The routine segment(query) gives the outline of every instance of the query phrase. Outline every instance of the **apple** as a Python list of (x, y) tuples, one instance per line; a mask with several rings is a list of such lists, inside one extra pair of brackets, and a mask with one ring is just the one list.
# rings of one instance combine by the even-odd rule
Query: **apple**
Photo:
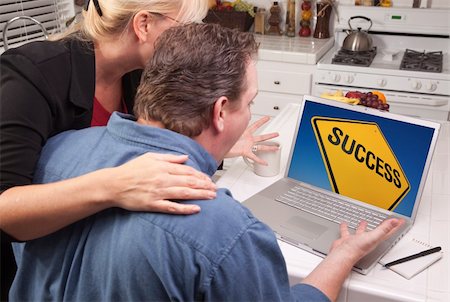
[(301, 9), (305, 11), (310, 10), (311, 8), (311, 2), (309, 1), (304, 1), (301, 5)]
[(311, 31), (310, 27), (301, 27), (299, 31), (299, 36), (303, 37), (307, 37), (311, 35)]
[(361, 99), (361, 97), (363, 94), (362, 92), (358, 91), (350, 91), (345, 94), (345, 97), (350, 98), (354, 98)]

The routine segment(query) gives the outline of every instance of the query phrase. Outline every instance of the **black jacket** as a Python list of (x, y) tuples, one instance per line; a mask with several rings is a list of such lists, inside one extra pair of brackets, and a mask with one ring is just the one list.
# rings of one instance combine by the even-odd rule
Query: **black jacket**
[[(53, 42), (47, 41), (30, 43), (18, 48), (8, 50), (0, 58), (0, 188), (1, 192), (13, 186), (31, 184), (34, 173), (35, 165), (38, 159), (42, 148), (48, 138), (65, 130), (86, 128), (90, 126), (95, 88), (95, 59), (92, 44), (73, 39)], [(140, 79), (141, 71), (137, 70), (124, 76), (123, 81), (124, 98), (128, 108), (128, 112), (132, 112), (134, 95)]]
[[(72, 39), (62, 41), (52, 42), (47, 41), (30, 43), (18, 48), (8, 50), (0, 56), (0, 193), (13, 186), (30, 184), (33, 178), (35, 166), (39, 158), (41, 150), (48, 138), (65, 130), (86, 128), (90, 126), (95, 88), (95, 61), (92, 44)], [(10, 244), (11, 238), (0, 230), (1, 254), (1, 300), (6, 301), (9, 288), (15, 273), (15, 265)], [(140, 79), (141, 69), (123, 76), (123, 90), (128, 112), (133, 112), (133, 101)]]

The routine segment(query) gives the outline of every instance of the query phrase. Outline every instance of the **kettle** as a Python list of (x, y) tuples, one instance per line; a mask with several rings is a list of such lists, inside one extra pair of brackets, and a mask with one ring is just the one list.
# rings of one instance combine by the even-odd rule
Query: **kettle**
[[(348, 21), (349, 26), (351, 31), (347, 31), (347, 36), (343, 42), (342, 48), (346, 50), (360, 52), (364, 51), (368, 51), (372, 49), (372, 39), (367, 32), (369, 31), (372, 26), (372, 22), (371, 19), (364, 16), (352, 16)], [(354, 30), (349, 22), (354, 19), (363, 19), (370, 22), (370, 27), (365, 31), (361, 31), (361, 27), (357, 27), (357, 30)]]

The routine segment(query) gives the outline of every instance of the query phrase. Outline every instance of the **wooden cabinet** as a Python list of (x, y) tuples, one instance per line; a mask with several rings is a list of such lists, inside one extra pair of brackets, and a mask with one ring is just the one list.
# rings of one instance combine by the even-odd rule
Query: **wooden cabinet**
[(317, 65), (313, 65), (279, 62), (275, 61), (259, 60), (257, 64), (258, 81), (259, 91), (252, 108), (252, 113), (255, 117), (265, 115), (274, 116), (289, 103), (301, 103), (303, 95), (311, 93), (312, 77)]

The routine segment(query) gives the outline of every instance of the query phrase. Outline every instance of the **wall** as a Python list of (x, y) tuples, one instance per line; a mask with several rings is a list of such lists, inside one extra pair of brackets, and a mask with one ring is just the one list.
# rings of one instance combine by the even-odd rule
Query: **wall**
[[(269, 10), (272, 5), (274, 1), (268, 0), (245, 0), (257, 7), (262, 7), (266, 9), (267, 13), (266, 18), (266, 23), (269, 16)], [(277, 2), (281, 8), (281, 12), (280, 16), (282, 20), (280, 26), (283, 31), (285, 28), (286, 12), (288, 0), (282, 0)], [(300, 21), (301, 8), (300, 7), (303, 0), (295, 0), (296, 6), (295, 4), (296, 10), (296, 33), (298, 34), (300, 27), (299, 23)], [(316, 10), (315, 6), (316, 0), (311, 0), (312, 4), (313, 4), (311, 9), (313, 14), (311, 21), (311, 28), (313, 32), (314, 26), (316, 22)], [(331, 18), (330, 24), (333, 24), (334, 13)], [(333, 32), (333, 28), (330, 28), (330, 33)]]
[[(265, 8), (266, 10), (266, 22), (267, 24), (267, 20), (270, 15), (269, 10), (273, 3), (273, 1), (267, 0), (247, 0), (247, 1), (255, 6)], [(280, 26), (283, 31), (285, 27), (286, 12), (287, 4), (287, 0), (280, 0), (282, 1), (278, 1), (279, 7), (280, 5), (281, 11), (280, 15), (282, 22), (281, 20)], [(298, 8), (298, 6), (296, 3), (296, 8)], [(297, 27), (299, 25), (296, 25), (296, 29)], [(296, 13), (297, 17), (298, 13)]]
[[(334, 25), (336, 18), (336, 12), (335, 8), (339, 11), (339, 5), (353, 5), (355, 0), (335, 0), (335, 7), (334, 7), (330, 22), (330, 34), (334, 32)], [(423, 1), (428, 1), (430, 8), (439, 9), (439, 8), (450, 9), (450, 0), (420, 0)], [(269, 16), (269, 10), (274, 1), (268, 0), (245, 0), (257, 7), (262, 7), (266, 8), (267, 14), (266, 19), (266, 23)], [(278, 2), (281, 8), (281, 16), (282, 21), (280, 26), (283, 31), (285, 27), (285, 19), (287, 3), (287, 0), (282, 0)], [(301, 11), (300, 6), (303, 0), (295, 0), (296, 4), (296, 32), (297, 34), (300, 28), (299, 24)], [(413, 0), (391, 0), (394, 7), (405, 7), (409, 4), (413, 5), (412, 4)], [(313, 17), (311, 21), (311, 28), (314, 33), (314, 29), (316, 21), (316, 7), (315, 3), (320, 0), (310, 0), (313, 4), (312, 7)], [(227, 0), (230, 1), (234, 0)]]
[[(428, 1), (430, 9), (431, 8), (450, 8), (450, 1), (448, 0), (421, 0), (424, 1)], [(408, 3), (412, 3), (414, 1), (412, 0), (391, 0), (393, 6), (396, 7), (403, 7), (408, 6)], [(339, 4), (349, 5), (354, 4), (354, 0), (338, 0)], [(409, 6), (412, 7), (412, 4)]]

